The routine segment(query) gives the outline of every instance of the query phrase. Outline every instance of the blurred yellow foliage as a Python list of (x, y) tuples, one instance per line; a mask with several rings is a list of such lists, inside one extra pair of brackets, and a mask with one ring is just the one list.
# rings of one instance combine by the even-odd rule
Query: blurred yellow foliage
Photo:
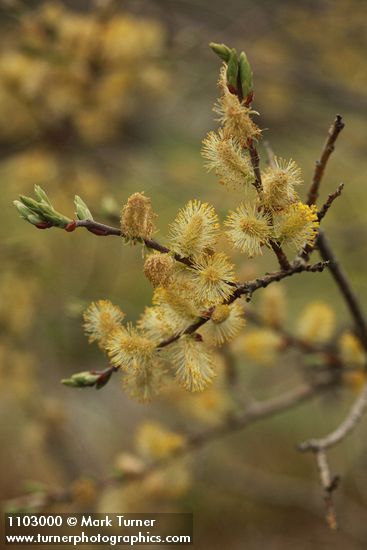
[(324, 343), (328, 341), (332, 337), (335, 327), (335, 314), (333, 309), (326, 303), (322, 301), (315, 301), (308, 304), (301, 313), (297, 323), (297, 332), (300, 338), (307, 342)]
[[(2, 36), (0, 62), (0, 98), (2, 107), (0, 111), (1, 132), (0, 139), (11, 140), (46, 135), (49, 141), (62, 139), (65, 133), (74, 135), (87, 143), (97, 143), (114, 137), (124, 122), (138, 107), (142, 90), (145, 97), (162, 93), (167, 84), (166, 74), (159, 68), (158, 57), (162, 55), (165, 39), (163, 28), (159, 23), (119, 12), (107, 18), (97, 11), (81, 12), (68, 8), (62, 2), (46, 2), (37, 8), (26, 11), (20, 19), (20, 28), (10, 28)], [(13, 113), (11, 124), (6, 117), (9, 112)], [(140, 62), (144, 56), (144, 71)]]
[(139, 427), (136, 434), (136, 446), (139, 454), (147, 459), (161, 459), (173, 454), (183, 446), (185, 442), (185, 438), (181, 435), (167, 429), (158, 423), (154, 422), (146, 422)]

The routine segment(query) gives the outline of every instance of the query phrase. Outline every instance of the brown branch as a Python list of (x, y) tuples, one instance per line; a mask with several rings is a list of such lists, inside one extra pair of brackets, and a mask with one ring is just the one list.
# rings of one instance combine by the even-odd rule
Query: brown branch
[[(259, 161), (260, 163), (259, 155), (256, 147), (252, 139), (249, 142), (248, 148), (253, 169), (255, 177), (254, 185), (260, 197), (262, 197), (263, 193), (263, 189)], [(279, 244), (271, 239), (269, 243), (277, 258), (280, 266), (282, 270), (289, 270), (291, 267), (286, 255)]]
[[(263, 198), (263, 189), (260, 165), (260, 159), (259, 154), (253, 139), (249, 139), (247, 145), (255, 178), (253, 184), (260, 198)], [(271, 239), (269, 243), (277, 258), (280, 268), (285, 271), (290, 269), (291, 267), (286, 255), (279, 244)], [(242, 89), (240, 80), (240, 76), (238, 76), (238, 88), (235, 92), (240, 103), (244, 100), (242, 93)], [(253, 94), (249, 95), (247, 106), (250, 106), (253, 98)]]
[(338, 261), (324, 233), (320, 230), (317, 242), (317, 246), (323, 260), (329, 262), (328, 266), (337, 285), (348, 307), (353, 318), (356, 332), (366, 352), (367, 350), (367, 323), (363, 312), (358, 301), (358, 299), (352, 288), (349, 280), (344, 270)]
[(335, 191), (329, 194), (327, 199), (326, 201), (321, 208), (318, 213), (318, 218), (319, 222), (323, 219), (326, 214), (336, 198), (340, 196), (344, 188), (344, 183), (340, 183)]
[(259, 155), (257, 149), (254, 144), (253, 140), (250, 140), (248, 148), (253, 169), (255, 180), (254, 185), (259, 195), (262, 196), (263, 190), (262, 185), (262, 181), (260, 167), (260, 160)]
[[(328, 261), (330, 270), (337, 284), (354, 320), (355, 328), (358, 336), (365, 350), (367, 351), (367, 323), (364, 315), (359, 305), (358, 300), (352, 289), (347, 276), (343, 269), (340, 265), (322, 230), (320, 228), (316, 244), (324, 261)], [(339, 134), (344, 127), (344, 123), (341, 116), (337, 115), (334, 122), (329, 129), (328, 138), (324, 146), (320, 159), (316, 164), (313, 180), (309, 193), (309, 204), (313, 204), (318, 196), (318, 191), (326, 166), (328, 160), (335, 147), (335, 143)], [(341, 183), (337, 190), (329, 196), (326, 202), (318, 214), (324, 215), (335, 198), (340, 195), (343, 188)], [(311, 251), (304, 252), (303, 259), (307, 260)]]
[(344, 127), (344, 123), (341, 115), (336, 115), (336, 117), (328, 132), (328, 137), (324, 145), (320, 159), (316, 163), (314, 174), (311, 186), (309, 191), (307, 204), (311, 205), (316, 203), (318, 197), (320, 184), (329, 158), (335, 147), (336, 140), (339, 134)]
[(288, 260), (286, 255), (279, 244), (275, 241), (274, 240), (270, 240), (269, 242), (270, 246), (274, 252), (277, 257), (280, 267), (284, 270), (288, 270), (291, 268), (291, 264)]
[(273, 273), (266, 274), (264, 277), (255, 279), (238, 286), (232, 295), (228, 300), (227, 303), (232, 303), (235, 299), (244, 294), (247, 294), (247, 301), (250, 301), (253, 293), (260, 288), (265, 288), (270, 284), (274, 282), (278, 282), (297, 273), (306, 272), (322, 272), (328, 264), (327, 262), (320, 262), (310, 265), (301, 265), (291, 266), (287, 271), (280, 271)]
[[(189, 455), (213, 441), (220, 439), (235, 432), (246, 428), (258, 421), (275, 416), (281, 413), (294, 408), (312, 399), (333, 387), (335, 381), (330, 380), (314, 384), (304, 384), (297, 387), (276, 397), (265, 401), (252, 403), (240, 413), (228, 418), (224, 423), (187, 438), (186, 444), (166, 459), (153, 462), (140, 472), (133, 474), (126, 473), (121, 477), (108, 477), (96, 481), (94, 486), (101, 491), (110, 486), (122, 486), (126, 484), (143, 480), (153, 472), (158, 470), (175, 460)], [(55, 504), (72, 503), (74, 499), (74, 490), (69, 487), (65, 489), (58, 489), (25, 496), (8, 501), (7, 508), (14, 511), (35, 509), (41, 510)]]
[[(330, 193), (326, 201), (322, 206), (318, 212), (317, 216), (320, 223), (327, 213), (336, 198), (340, 196), (344, 188), (344, 184), (342, 182), (334, 192)], [(311, 253), (317, 248), (318, 240), (318, 236), (313, 244), (307, 244), (303, 249), (297, 256), (296, 260), (308, 263)]]
[[(125, 237), (121, 229), (91, 220), (75, 220), (75, 228), (82, 227), (86, 228), (90, 232), (98, 236), (114, 236)], [(176, 253), (172, 253), (169, 248), (152, 239), (148, 239), (136, 238), (135, 240), (144, 244), (150, 249), (166, 254), (171, 253), (175, 260), (189, 267), (193, 265), (192, 261), (187, 257), (183, 257)]]
[[(344, 421), (333, 431), (323, 438), (309, 440), (297, 446), (301, 452), (312, 451), (315, 455), (320, 474), (320, 478), (324, 491), (324, 498), (326, 506), (328, 524), (333, 529), (338, 528), (332, 498), (332, 494), (337, 487), (339, 479), (338, 475), (332, 478), (325, 451), (342, 441), (357, 425), (367, 408), (367, 383), (361, 393), (355, 401)], [(320, 229), (316, 244), (322, 258), (326, 261), (333, 277), (348, 307), (354, 321), (355, 330), (365, 351), (367, 351), (367, 323), (363, 312), (346, 274), (337, 259), (323, 231)], [(338, 115), (329, 130), (328, 138), (324, 146), (320, 160), (316, 164), (313, 180), (309, 193), (308, 204), (314, 204), (318, 196), (318, 192), (328, 159), (335, 147), (335, 142), (344, 125), (341, 115)], [(322, 219), (335, 198), (340, 195), (343, 187), (339, 185), (338, 189), (330, 195), (319, 213), (319, 219)], [(308, 258), (313, 249), (304, 251), (304, 260)]]
[[(263, 277), (248, 281), (242, 284), (238, 285), (236, 289), (228, 299), (224, 303), (229, 305), (242, 296), (247, 294), (247, 301), (250, 301), (254, 292), (261, 288), (265, 288), (274, 282), (278, 282), (283, 279), (291, 276), (297, 273), (306, 272), (322, 272), (328, 264), (324, 262), (319, 262), (312, 265), (299, 265), (291, 267), (288, 271), (280, 271), (268, 274)], [(203, 317), (201, 317), (182, 331), (162, 341), (157, 347), (159, 348), (163, 348), (178, 340), (182, 336), (195, 333), (200, 327), (210, 320), (210, 314)]]

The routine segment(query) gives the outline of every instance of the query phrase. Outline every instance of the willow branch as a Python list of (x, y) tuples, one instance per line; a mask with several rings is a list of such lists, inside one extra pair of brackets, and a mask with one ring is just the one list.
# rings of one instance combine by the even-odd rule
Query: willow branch
[[(263, 192), (262, 180), (261, 176), (260, 165), (260, 160), (258, 152), (253, 140), (250, 140), (248, 147), (252, 166), (255, 177), (254, 185), (260, 197), (262, 196)], [(269, 243), (271, 248), (277, 257), (280, 268), (285, 271), (289, 270), (291, 266), (288, 260), (286, 255), (279, 244), (275, 240), (270, 240)]]
[(319, 222), (323, 219), (326, 214), (336, 198), (340, 196), (344, 188), (344, 184), (340, 183), (335, 191), (329, 194), (327, 199), (317, 214)]
[(314, 174), (311, 186), (309, 191), (307, 204), (311, 205), (316, 203), (319, 193), (319, 189), (324, 172), (329, 158), (335, 147), (335, 143), (339, 134), (344, 127), (345, 126), (341, 115), (338, 114), (329, 129), (327, 139), (324, 145), (320, 159), (316, 163)]
[[(324, 262), (319, 262), (312, 265), (299, 265), (291, 267), (288, 271), (280, 271), (268, 274), (261, 278), (257, 278), (251, 281), (246, 282), (237, 286), (236, 290), (232, 294), (224, 303), (225, 304), (229, 305), (245, 294), (249, 302), (254, 292), (261, 288), (265, 288), (274, 282), (278, 282), (297, 273), (306, 272), (322, 272), (328, 264)], [(207, 315), (199, 318), (180, 333), (175, 334), (164, 340), (156, 347), (163, 348), (178, 340), (182, 336), (195, 333), (200, 327), (210, 320), (210, 313)]]
[[(317, 439), (311, 439), (297, 446), (301, 452), (312, 451), (315, 455), (320, 474), (320, 478), (324, 491), (324, 498), (327, 509), (327, 520), (331, 528), (336, 528), (337, 524), (332, 499), (332, 494), (337, 487), (339, 478), (331, 476), (326, 454), (326, 450), (342, 441), (357, 425), (367, 408), (367, 383), (352, 406), (345, 420), (333, 431), (323, 438)], [(365, 351), (367, 351), (367, 324), (366, 319), (344, 270), (339, 263), (323, 231), (320, 229), (316, 244), (323, 260), (328, 262), (328, 267), (353, 318), (356, 332)], [(340, 131), (345, 127), (341, 116), (338, 114), (328, 133), (328, 137), (324, 146), (320, 159), (316, 164), (313, 180), (309, 193), (308, 204), (314, 204), (317, 199), (320, 185), (325, 169), (328, 160), (335, 147), (335, 143)], [(335, 198), (339, 195), (343, 187), (339, 186), (335, 193), (331, 194), (319, 214), (322, 218)], [(305, 253), (306, 260), (312, 250)]]
[[(335, 191), (329, 194), (327, 199), (320, 209), (317, 214), (318, 220), (320, 223), (325, 216), (335, 200), (337, 198), (340, 196), (344, 188), (344, 184), (340, 183)], [(299, 255), (297, 256), (297, 260), (300, 260), (304, 262), (308, 262), (311, 254), (317, 248), (318, 242), (318, 236), (313, 244), (307, 244), (303, 249)], [(320, 234), (320, 228), (319, 231)]]
[(255, 178), (254, 185), (259, 195), (261, 196), (263, 192), (262, 181), (260, 167), (260, 160), (259, 155), (257, 150), (252, 139), (249, 144), (249, 152)]
[[(75, 228), (82, 227), (86, 228), (90, 232), (98, 236), (114, 236), (125, 237), (124, 233), (119, 228), (111, 226), (91, 220), (76, 220), (75, 224)], [(170, 253), (175, 260), (190, 267), (193, 265), (191, 260), (187, 257), (183, 257), (176, 253), (172, 253), (170, 249), (161, 244), (155, 240), (151, 239), (136, 238), (135, 240), (144, 244), (150, 249), (166, 254)]]
[(281, 269), (285, 270), (285, 271), (290, 269), (291, 265), (287, 258), (286, 254), (285, 253), (281, 247), (276, 241), (270, 239), (269, 243), (278, 260)]
[(355, 330), (366, 352), (367, 350), (367, 324), (365, 316), (360, 306), (357, 296), (352, 288), (346, 273), (338, 261), (323, 231), (320, 231), (317, 242), (317, 246), (323, 260), (329, 262), (328, 265), (330, 271), (348, 307), (354, 322)]
[[(359, 304), (358, 299), (353, 290), (346, 274), (344, 270), (339, 263), (323, 231), (320, 229), (316, 244), (324, 261), (328, 261), (330, 270), (348, 307), (353, 318), (356, 332), (365, 350), (367, 351), (367, 323), (363, 312)], [(325, 144), (319, 161), (317, 161), (313, 179), (309, 194), (309, 204), (314, 203), (317, 198), (319, 188), (326, 166), (328, 160), (332, 152), (335, 148), (335, 143), (339, 134), (344, 127), (344, 123), (341, 116), (337, 115), (329, 130), (327, 139)], [(339, 185), (338, 189), (332, 194), (328, 198), (324, 206), (319, 213), (319, 215), (326, 212), (333, 201), (342, 192), (342, 187)], [(309, 253), (306, 252), (304, 259), (308, 259)]]
[[(306, 272), (322, 272), (328, 264), (324, 262), (320, 262), (312, 265), (301, 265), (294, 266), (287, 271), (280, 271), (268, 274), (263, 277), (238, 285), (236, 289), (228, 299), (223, 303), (229, 305), (244, 295), (247, 295), (247, 300), (250, 300), (254, 292), (261, 288), (265, 288), (274, 282), (278, 282), (297, 273)], [(189, 325), (183, 330), (170, 336), (156, 345), (157, 349), (162, 349), (174, 343), (184, 336), (194, 334), (201, 327), (210, 320), (212, 311), (208, 311), (206, 315), (199, 317), (196, 321)], [(92, 380), (90, 384), (86, 384), (83, 386), (92, 386), (98, 389), (104, 386), (109, 380), (114, 372), (118, 371), (119, 367), (107, 367), (104, 371), (97, 371), (98, 374), (102, 374), (101, 384), (99, 379)], [(93, 376), (96, 376), (96, 371), (90, 371)], [(105, 373), (109, 374), (106, 381), (104, 375)], [(335, 365), (338, 359), (335, 358)], [(331, 355), (329, 360), (331, 363)]]

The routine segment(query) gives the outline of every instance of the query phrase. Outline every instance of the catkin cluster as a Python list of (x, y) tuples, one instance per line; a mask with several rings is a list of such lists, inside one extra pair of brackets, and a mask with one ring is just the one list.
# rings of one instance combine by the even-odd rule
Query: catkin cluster
[(242, 200), (235, 210), (229, 213), (224, 223), (228, 240), (233, 247), (251, 258), (261, 254), (264, 248), (272, 241), (276, 241), (281, 245), (287, 245), (298, 251), (307, 244), (312, 245), (317, 235), (319, 224), (315, 207), (302, 203), (297, 192), (298, 186), (302, 184), (301, 170), (294, 161), (275, 157), (271, 164), (261, 174), (261, 182), (257, 181), (250, 155), (250, 149), (253, 143), (261, 138), (261, 132), (250, 116), (256, 113), (239, 98), (226, 84), (227, 73), (226, 64), (221, 71), (219, 85), (221, 96), (214, 109), (220, 116), (221, 126), (217, 132), (211, 131), (203, 141), (202, 155), (206, 161), (206, 167), (215, 173), (221, 184), (238, 192), (255, 185), (258, 191), (256, 200)]
[[(96, 340), (108, 356), (110, 363), (124, 372), (123, 383), (128, 394), (142, 400), (151, 399), (173, 375), (179, 384), (189, 391), (196, 392), (204, 390), (212, 381), (217, 372), (217, 356), (214, 349), (237, 336), (245, 323), (243, 307), (238, 301), (230, 300), (236, 286), (235, 268), (228, 256), (218, 249), (218, 239), (222, 234), (218, 216), (212, 205), (192, 199), (179, 212), (170, 226), (168, 237), (168, 251), (150, 253), (145, 260), (144, 273), (154, 288), (152, 305), (146, 308), (135, 326), (123, 324), (123, 314), (107, 301), (94, 302), (85, 313), (85, 328), (91, 340)], [(258, 255), (274, 241), (279, 245), (291, 245), (297, 253), (306, 245), (313, 245), (319, 224), (315, 208), (302, 203), (296, 190), (302, 182), (300, 169), (293, 160), (277, 159), (261, 173), (261, 182), (257, 181), (250, 153), (251, 145), (261, 137), (261, 131), (252, 118), (255, 113), (250, 106), (252, 95), (249, 72), (247, 58), (240, 57), (245, 81), (246, 97), (229, 84), (229, 64), (224, 63), (220, 75), (219, 86), (221, 94), (214, 111), (219, 114), (220, 127), (217, 132), (210, 132), (204, 140), (202, 152), (209, 170), (213, 170), (222, 184), (239, 192), (256, 183), (257, 194), (255, 200), (249, 200), (247, 194), (234, 211), (229, 212), (224, 222), (225, 234), (233, 248), (251, 257)], [(125, 240), (135, 242), (150, 239), (155, 229), (153, 221), (155, 216), (149, 199), (139, 192), (130, 197), (122, 211), (121, 228)], [(269, 357), (280, 342), (270, 336), (261, 335), (256, 344), (254, 335), (248, 339), (247, 348), (267, 350)], [(202, 318), (207, 321), (193, 333), (186, 329)]]
[[(105, 299), (92, 303), (84, 314), (85, 330), (91, 342), (95, 341), (106, 354), (111, 365), (123, 372), (123, 385), (130, 396), (145, 401), (151, 399), (173, 376), (182, 387), (191, 392), (201, 392), (212, 382), (218, 371), (218, 355), (216, 348), (237, 336), (245, 323), (243, 306), (238, 299), (239, 284), (232, 261), (217, 245), (224, 234), (233, 248), (251, 258), (260, 254), (268, 247), (278, 249), (284, 245), (292, 247), (297, 254), (307, 245), (312, 247), (318, 232), (319, 221), (315, 207), (302, 203), (296, 188), (302, 183), (300, 168), (294, 162), (276, 158), (262, 173), (258, 165), (255, 144), (261, 137), (261, 131), (253, 120), (254, 112), (251, 107), (253, 96), (252, 72), (246, 55), (216, 44), (211, 47), (224, 61), (219, 80), (220, 97), (214, 109), (220, 116), (220, 127), (217, 132), (210, 132), (204, 140), (202, 152), (209, 170), (213, 170), (223, 185), (236, 190), (234, 200), (243, 197), (236, 209), (227, 214), (222, 232), (219, 218), (213, 206), (199, 200), (191, 200), (178, 212), (169, 229), (166, 247), (154, 241), (156, 215), (150, 199), (140, 192), (131, 195), (121, 211), (120, 229), (113, 229), (113, 234), (120, 234), (126, 243), (141, 243), (154, 251), (147, 255), (143, 270), (153, 289), (152, 305), (147, 307), (134, 326), (125, 322), (125, 315), (119, 308)], [(72, 221), (55, 210), (42, 188), (35, 186), (36, 199), (23, 196), (14, 204), (24, 219), (42, 229), (54, 226), (73, 231), (78, 223), (87, 226), (94, 218), (81, 197), (75, 197), (76, 221)], [(247, 348), (265, 353), (270, 357), (280, 342), (268, 331), (247, 338)], [(244, 191), (253, 184), (256, 191), (254, 200)], [(89, 226), (90, 231), (104, 234), (104, 226)], [(271, 326), (280, 323), (281, 315), (274, 312)], [(86, 386), (95, 384), (95, 375), (85, 381)], [(73, 379), (70, 384), (78, 384), (81, 380)]]

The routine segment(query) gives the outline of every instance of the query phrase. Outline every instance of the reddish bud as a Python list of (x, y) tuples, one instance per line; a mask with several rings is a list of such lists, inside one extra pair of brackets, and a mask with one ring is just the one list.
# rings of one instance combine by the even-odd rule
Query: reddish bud
[(227, 87), (230, 93), (232, 93), (234, 95), (238, 95), (238, 90), (231, 84), (227, 84)]
[(252, 102), (254, 98), (254, 93), (252, 90), (247, 96), (245, 99), (245, 106), (248, 107)]
[(65, 231), (70, 232), (74, 231), (76, 228), (76, 222), (77, 221), (73, 220), (64, 227)]
[(35, 227), (39, 229), (45, 229), (49, 228), (53, 226), (52, 222), (46, 221), (45, 221), (37, 224), (35, 224)]

